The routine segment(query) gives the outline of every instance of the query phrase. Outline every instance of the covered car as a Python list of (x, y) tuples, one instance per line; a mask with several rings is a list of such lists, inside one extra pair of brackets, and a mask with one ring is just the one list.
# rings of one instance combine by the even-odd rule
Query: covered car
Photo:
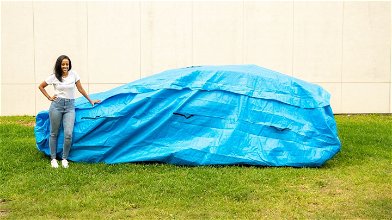
[[(265, 166), (319, 167), (339, 152), (341, 144), (338, 137), (336, 124), (330, 104), (330, 94), (321, 87), (278, 72), (254, 65), (227, 65), (225, 66), (198, 66), (165, 71), (118, 87), (107, 91), (89, 95), (93, 99), (99, 99), (103, 101), (93, 107), (84, 97), (76, 99), (75, 104), (76, 115), (73, 136), (73, 144), (70, 152), (69, 159), (76, 162), (102, 162), (110, 164), (132, 162), (160, 162), (181, 165), (227, 165), (240, 164)], [(49, 144), (50, 126), (48, 111), (42, 111), (37, 114), (35, 131), (37, 148), (50, 156)], [(59, 135), (57, 151), (59, 157), (63, 144), (63, 131)]]

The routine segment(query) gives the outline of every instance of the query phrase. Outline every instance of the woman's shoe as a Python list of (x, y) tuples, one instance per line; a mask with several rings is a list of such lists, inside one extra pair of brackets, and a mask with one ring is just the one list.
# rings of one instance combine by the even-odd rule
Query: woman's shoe
[(65, 158), (64, 160), (63, 158), (62, 163), (63, 168), (68, 168), (69, 166), (68, 162)]
[(52, 159), (51, 162), (51, 167), (56, 168), (58, 168), (58, 163), (56, 159)]

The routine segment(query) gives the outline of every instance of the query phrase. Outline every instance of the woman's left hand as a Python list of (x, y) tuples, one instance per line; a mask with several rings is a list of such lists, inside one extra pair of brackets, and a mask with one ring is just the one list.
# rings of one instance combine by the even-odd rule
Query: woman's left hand
[(100, 103), (102, 101), (100, 100), (91, 100), (90, 102), (92, 105), (93, 107), (95, 103)]

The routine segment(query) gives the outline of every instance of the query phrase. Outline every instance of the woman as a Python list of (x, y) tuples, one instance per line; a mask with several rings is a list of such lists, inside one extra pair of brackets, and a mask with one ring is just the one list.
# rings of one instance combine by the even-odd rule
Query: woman
[[(70, 58), (64, 55), (60, 55), (55, 63), (54, 72), (48, 78), (39, 85), (40, 91), (45, 95), (48, 100), (52, 101), (49, 111), (50, 125), (50, 135), (49, 144), (51, 156), (51, 166), (54, 168), (58, 168), (58, 163), (56, 159), (57, 138), (58, 136), (60, 125), (62, 122), (64, 130), (64, 140), (62, 160), (62, 165), (65, 169), (69, 167), (67, 160), (72, 142), (72, 135), (74, 126), (75, 114), (74, 104), (75, 96), (75, 85), (79, 92), (94, 106), (95, 103), (100, 103), (100, 100), (91, 100), (83, 88), (78, 74), (72, 70), (72, 66)], [(55, 93), (53, 96), (50, 96), (45, 89), (46, 85), (53, 84)]]

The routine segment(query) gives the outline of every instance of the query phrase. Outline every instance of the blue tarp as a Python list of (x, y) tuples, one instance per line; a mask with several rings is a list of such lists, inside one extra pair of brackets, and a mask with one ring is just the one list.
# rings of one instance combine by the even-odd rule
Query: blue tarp
[[(115, 163), (155, 161), (180, 165), (217, 165), (240, 164), (269, 166), (319, 167), (341, 150), (336, 124), (330, 105), (330, 95), (322, 87), (255, 65), (229, 65), (227, 66), (202, 66), (170, 70), (126, 84), (108, 91), (91, 95), (91, 99), (99, 99), (103, 101), (93, 107), (84, 97), (78, 98), (75, 102), (76, 115), (72, 146), (69, 159), (76, 162), (102, 162), (111, 164)], [(50, 126), (48, 111), (41, 111), (36, 118), (35, 136), (38, 149), (50, 156), (49, 145)], [(60, 131), (57, 150), (60, 158), (63, 142), (63, 132)]]

